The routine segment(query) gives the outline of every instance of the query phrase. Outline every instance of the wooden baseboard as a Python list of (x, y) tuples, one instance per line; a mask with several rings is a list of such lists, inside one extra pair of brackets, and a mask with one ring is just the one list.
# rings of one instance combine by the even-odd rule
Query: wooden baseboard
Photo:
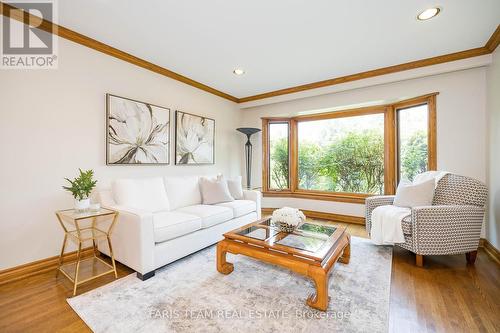
[(479, 246), (483, 248), (488, 255), (499, 264), (500, 264), (500, 251), (491, 244), (487, 239), (482, 238), (481, 237)]
[[(306, 217), (326, 220), (340, 222), (365, 225), (365, 218), (361, 217), (346, 215), (330, 213), (321, 212), (309, 210), (301, 210), (306, 216)], [(271, 214), (276, 208), (262, 208), (262, 214), (267, 215)]]
[[(26, 278), (30, 276), (47, 272), (51, 271), (55, 271), (58, 266), (59, 256), (56, 256), (48, 258), (29, 263), (0, 271), (0, 285)], [(64, 262), (69, 261), (76, 260), (76, 251), (72, 252), (69, 252), (64, 255)], [(87, 256), (93, 253), (91, 246), (82, 250), (82, 256)]]
[[(0, 285), (26, 278), (35, 275), (55, 270), (58, 265), (59, 256), (52, 257), (29, 263), (1, 271), (0, 272)], [(327, 213), (307, 210), (302, 210), (307, 217), (339, 222), (358, 224), (365, 224), (364, 218), (360, 217), (338, 214)], [(479, 244), (491, 258), (500, 264), (500, 251), (491, 244), (487, 239), (481, 238)], [(69, 261), (76, 260), (76, 251), (65, 253), (64, 261)], [(262, 215), (270, 215), (276, 208), (262, 208)], [(82, 256), (85, 257), (92, 254), (92, 248), (89, 247), (82, 250)]]

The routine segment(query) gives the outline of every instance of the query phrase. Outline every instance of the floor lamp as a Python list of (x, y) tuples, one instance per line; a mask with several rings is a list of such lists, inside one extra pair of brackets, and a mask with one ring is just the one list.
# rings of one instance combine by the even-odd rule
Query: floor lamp
[(252, 135), (262, 130), (255, 128), (237, 128), (237, 131), (241, 132), (247, 136), (247, 141), (245, 145), (246, 170), (246, 187), (247, 189), (251, 189), (251, 173), (252, 151), (252, 145), (250, 139), (251, 135)]

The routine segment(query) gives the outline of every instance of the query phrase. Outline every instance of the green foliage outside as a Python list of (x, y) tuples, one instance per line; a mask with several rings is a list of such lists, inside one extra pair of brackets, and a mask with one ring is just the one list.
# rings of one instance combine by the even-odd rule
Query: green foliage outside
[[(335, 140), (322, 145), (312, 142), (302, 141), (299, 145), (299, 180), (299, 188), (304, 189), (336, 192), (367, 193), (382, 194), (384, 190), (384, 140), (383, 135), (380, 131), (366, 130), (362, 132), (349, 132)], [(426, 170), (427, 164), (427, 140), (425, 132), (416, 132), (403, 146), (401, 160), (402, 178), (413, 179), (415, 175)], [(288, 187), (288, 146), (285, 137), (271, 142), (271, 189), (283, 189)]]
[(281, 138), (272, 142), (271, 143), (271, 149), (272, 149), (270, 158), (271, 158), (270, 168), (271, 178), (271, 188), (278, 189), (283, 189), (288, 188), (289, 163), (288, 148), (288, 142), (286, 138)]
[(83, 170), (79, 169), (80, 175), (76, 178), (72, 180), (64, 178), (69, 182), (71, 186), (63, 186), (63, 190), (64, 189), (71, 192), (74, 198), (80, 200), (87, 199), (93, 189), (96, 185), (97, 181), (92, 179), (94, 174), (93, 170), (81, 171)]
[(366, 193), (383, 193), (384, 177), (384, 143), (383, 134), (377, 131), (365, 131), (363, 132), (349, 132), (339, 140), (330, 144), (327, 148), (324, 158), (324, 164), (328, 166), (323, 174), (329, 181), (329, 186), (325, 190), (339, 192)]
[(403, 143), (401, 161), (401, 178), (406, 179), (412, 181), (416, 175), (426, 171), (428, 162), (428, 151), (427, 136), (424, 131), (418, 131), (413, 134), (407, 141), (408, 142)]

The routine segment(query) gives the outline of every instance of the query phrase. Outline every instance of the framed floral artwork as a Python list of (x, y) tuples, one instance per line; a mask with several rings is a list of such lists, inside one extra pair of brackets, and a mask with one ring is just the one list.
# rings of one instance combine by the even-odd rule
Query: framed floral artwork
[(176, 110), (175, 133), (176, 142), (175, 147), (175, 163), (178, 165), (192, 165), (215, 164), (215, 120), (209, 118), (191, 114)]
[(106, 165), (162, 165), (169, 164), (170, 150), (170, 109), (118, 96), (107, 94), (106, 99), (107, 129)]

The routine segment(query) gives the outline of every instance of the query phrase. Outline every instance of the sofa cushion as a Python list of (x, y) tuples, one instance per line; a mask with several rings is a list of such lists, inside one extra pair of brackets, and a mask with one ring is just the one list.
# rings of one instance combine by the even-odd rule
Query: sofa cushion
[(174, 210), (183, 207), (194, 205), (201, 204), (202, 202), (201, 194), (199, 186), (199, 176), (185, 176), (183, 177), (165, 177), (164, 180), (166, 192), (170, 199), (170, 206), (172, 210)]
[(229, 208), (215, 205), (193, 205), (191, 206), (183, 207), (176, 210), (176, 211), (188, 214), (195, 215), (201, 218), (202, 222), (202, 228), (207, 228), (214, 225), (233, 219), (233, 210)]
[(201, 218), (197, 216), (178, 212), (158, 212), (153, 215), (154, 237), (155, 243), (163, 242), (171, 239), (176, 238), (195, 231), (201, 229)]
[(162, 178), (159, 177), (155, 178), (131, 179), (118, 179), (112, 182), (112, 188), (114, 200), (118, 205), (152, 212), (163, 211), (167, 211), (170, 209), (169, 201), (167, 196)]
[(226, 207), (232, 209), (234, 217), (239, 217), (255, 211), (256, 211), (256, 204), (254, 201), (248, 200), (235, 200), (235, 201), (217, 204), (216, 206)]

